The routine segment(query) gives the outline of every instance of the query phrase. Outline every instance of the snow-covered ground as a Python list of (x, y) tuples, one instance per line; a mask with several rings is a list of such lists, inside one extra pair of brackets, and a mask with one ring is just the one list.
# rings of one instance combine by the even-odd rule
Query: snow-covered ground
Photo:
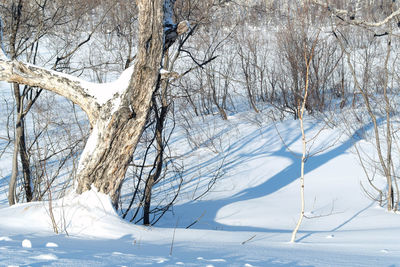
[[(145, 227), (124, 222), (113, 209), (108, 198), (94, 189), (79, 196), (72, 193), (59, 200), (16, 205), (12, 207), (2, 206), (0, 210), (0, 266), (397, 266), (400, 262), (400, 218), (398, 214), (390, 213), (368, 198), (363, 192), (360, 183), (365, 183), (364, 173), (353, 150), (354, 140), (337, 129), (330, 129), (313, 120), (308, 121), (306, 135), (310, 138), (320, 131), (310, 151), (313, 156), (306, 161), (306, 219), (301, 226), (296, 243), (289, 243), (291, 232), (294, 227), (300, 211), (299, 177), (300, 171), (301, 136), (298, 122), (289, 119), (275, 124), (262, 115), (241, 113), (230, 116), (227, 122), (218, 120), (211, 126), (198, 121), (196, 126), (210, 132), (219, 137), (211, 148), (207, 144), (197, 149), (191, 149), (182, 131), (177, 130), (172, 139), (171, 147), (186, 155), (184, 176), (193, 178), (183, 187), (181, 195), (172, 212), (166, 214), (156, 227)], [(192, 200), (206, 188), (209, 180), (213, 175), (219, 177), (208, 194), (197, 200)], [(54, 234), (50, 216), (50, 204), (60, 234)]]

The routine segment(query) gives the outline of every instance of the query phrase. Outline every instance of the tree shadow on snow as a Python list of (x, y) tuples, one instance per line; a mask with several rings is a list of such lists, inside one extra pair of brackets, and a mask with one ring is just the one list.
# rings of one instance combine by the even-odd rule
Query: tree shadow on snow
[[(277, 157), (289, 159), (290, 164), (282, 170), (261, 184), (257, 186), (243, 190), (230, 197), (216, 200), (199, 200), (175, 206), (174, 209), (179, 219), (179, 227), (187, 227), (198, 218), (188, 218), (187, 214), (193, 214), (196, 210), (200, 221), (190, 227), (200, 229), (211, 229), (237, 231), (253, 231), (283, 233), (287, 233), (292, 231), (281, 229), (271, 229), (246, 226), (234, 226), (221, 224), (215, 221), (216, 216), (218, 211), (225, 206), (238, 202), (267, 196), (285, 187), (299, 178), (300, 174), (300, 155), (295, 155), (287, 150), (283, 144), (280, 149), (273, 151), (268, 151), (267, 148), (272, 144), (267, 140), (261, 143), (254, 148), (254, 142), (252, 151), (241, 152), (251, 143), (260, 139), (260, 136), (277, 136), (274, 127), (268, 127), (265, 129), (259, 129), (254, 131), (242, 139), (233, 144), (224, 152), (227, 156), (223, 167), (224, 171), (232, 170), (236, 167), (246, 163), (259, 157), (268, 160), (268, 157)], [(369, 130), (372, 126), (372, 122), (359, 129), (345, 141), (329, 150), (323, 153), (315, 155), (309, 159), (305, 167), (305, 174), (306, 174), (318, 168), (349, 150), (356, 142), (362, 139), (363, 132)], [(211, 159), (194, 166), (186, 171), (185, 175), (193, 175), (198, 168), (204, 168), (222, 159), (220, 154)], [(288, 131), (287, 136), (281, 136), (285, 141), (291, 137), (289, 142), (286, 143), (288, 147), (301, 138), (300, 133), (293, 138), (293, 133)], [(336, 228), (338, 229), (360, 214), (364, 209)], [(170, 224), (176, 217), (165, 220)], [(311, 131), (314, 126), (310, 126), (306, 131)], [(312, 234), (311, 231), (302, 233)]]

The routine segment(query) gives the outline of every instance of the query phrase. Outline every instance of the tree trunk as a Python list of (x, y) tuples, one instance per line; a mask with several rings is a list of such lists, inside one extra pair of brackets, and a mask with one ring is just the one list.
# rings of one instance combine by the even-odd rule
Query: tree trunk
[(164, 150), (165, 146), (163, 138), (163, 134), (165, 123), (166, 118), (168, 111), (168, 105), (166, 99), (165, 91), (168, 85), (165, 82), (162, 87), (164, 92), (161, 97), (161, 107), (159, 111), (157, 105), (154, 98), (153, 103), (153, 108), (156, 115), (156, 121), (155, 138), (157, 146), (157, 154), (155, 160), (153, 164), (153, 168), (148, 177), (146, 184), (144, 195), (143, 222), (144, 225), (150, 225), (150, 213), (152, 194), (152, 190), (155, 184), (159, 181), (162, 171), (164, 159)]
[(145, 192), (143, 211), (143, 225), (148, 226), (150, 226), (150, 215), (152, 188), (154, 184), (154, 180), (152, 176), (150, 176), (147, 181), (146, 183)]
[(13, 83), (13, 89), (16, 103), (17, 111), (17, 117), (15, 125), (15, 136), (13, 156), (12, 173), (10, 180), (9, 187), (9, 205), (14, 205), (16, 202), (16, 192), (18, 173), (18, 153), (21, 160), (25, 193), (27, 202), (31, 201), (33, 196), (32, 192), (31, 183), (31, 175), (30, 170), (29, 157), (27, 153), (25, 137), (25, 129), (23, 97), (20, 93), (20, 89), (18, 83)]
[(299, 217), (296, 225), (292, 233), (290, 242), (294, 244), (296, 237), (297, 233), (305, 216), (305, 163), (308, 157), (307, 154), (307, 143), (305, 130), (304, 125), (304, 117), (307, 103), (309, 94), (310, 70), (310, 64), (313, 58), (316, 44), (318, 40), (318, 34), (314, 41), (310, 50), (309, 55), (307, 50), (304, 51), (305, 69), (305, 80), (304, 93), (302, 96), (302, 101), (300, 106), (298, 110), (298, 116), (300, 123), (300, 127), (302, 139), (302, 152), (300, 174), (300, 187), (301, 209)]
[[(14, 60), (9, 60), (0, 50), (0, 80), (39, 87), (56, 93), (67, 98), (82, 108), (86, 113), (93, 128), (90, 136), (80, 159), (75, 185), (77, 192), (80, 193), (90, 189), (93, 184), (99, 191), (109, 195), (116, 206), (120, 190), (128, 166), (145, 125), (153, 93), (160, 85), (160, 71), (164, 49), (164, 43), (173, 41), (185, 31), (178, 32), (180, 28), (172, 24), (172, 8), (176, 0), (136, 0), (139, 9), (138, 50), (135, 62), (134, 70), (129, 83), (125, 88), (107, 88), (107, 90), (114, 90), (112, 96), (106, 101), (100, 102), (97, 98), (92, 85), (75, 77), (43, 69)], [(170, 33), (176, 31), (176, 35)]]
[(10, 206), (15, 204), (16, 202), (16, 187), (17, 183), (18, 167), (18, 154), (19, 142), (18, 144), (19, 139), (16, 138), (14, 142), (14, 147), (12, 165), (12, 171), (10, 180), (9, 184), (8, 201)]
[(24, 116), (22, 116), (20, 121), (20, 125), (17, 129), (18, 137), (20, 139), (19, 144), (19, 152), (22, 166), (24, 185), (24, 189), (27, 203), (28, 202), (32, 201), (33, 197), (33, 194), (31, 184), (31, 176), (30, 165), (29, 156), (27, 151), (25, 133), (25, 125)]
[(110, 195), (115, 206), (119, 197), (119, 190), (124, 179), (127, 168), (145, 125), (153, 93), (158, 86), (160, 79), (159, 73), (163, 50), (163, 0), (148, 1), (140, 0), (138, 4), (139, 12), (139, 38), (138, 51), (133, 75), (131, 81), (118, 106), (116, 111), (112, 113), (112, 100), (108, 102), (101, 108), (99, 117), (91, 135), (81, 157), (77, 177), (78, 185), (77, 189), (78, 193), (88, 190), (93, 184), (99, 191)]

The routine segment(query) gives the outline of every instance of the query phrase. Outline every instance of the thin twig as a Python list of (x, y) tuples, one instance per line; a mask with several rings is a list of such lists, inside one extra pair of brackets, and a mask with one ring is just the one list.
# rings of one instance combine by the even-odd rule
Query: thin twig
[(256, 237), (256, 235), (253, 235), (253, 236), (246, 240), (241, 243), (243, 245), (250, 241)]
[(176, 229), (178, 225), (179, 221), (179, 218), (178, 218), (175, 228), (174, 228), (172, 240), (170, 250), (170, 254), (168, 255), (172, 256), (173, 248), (175, 237)]
[(186, 227), (186, 229), (188, 229), (194, 225), (198, 222), (199, 222), (201, 218), (205, 215), (205, 210), (201, 215), (201, 216), (196, 219), (196, 220)]

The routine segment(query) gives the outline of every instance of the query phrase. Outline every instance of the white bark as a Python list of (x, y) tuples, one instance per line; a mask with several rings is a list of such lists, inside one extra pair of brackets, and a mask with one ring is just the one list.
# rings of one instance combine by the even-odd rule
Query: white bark
[(84, 81), (75, 77), (58, 72), (42, 68), (15, 60), (10, 60), (6, 59), (4, 53), (0, 50), (0, 76), (0, 80), (8, 82), (13, 82), (34, 87), (38, 87), (55, 93), (65, 97), (79, 106), (85, 111), (89, 118), (90, 123), (93, 124), (98, 116), (100, 107), (93, 95), (90, 95), (87, 88), (90, 83)]
[(295, 242), (296, 236), (299, 229), (304, 218), (305, 210), (305, 163), (307, 159), (307, 143), (305, 131), (304, 126), (304, 118), (309, 91), (310, 67), (314, 53), (315, 46), (318, 40), (318, 34), (314, 41), (309, 54), (307, 50), (304, 51), (304, 58), (306, 67), (305, 80), (304, 92), (303, 99), (301, 103), (301, 108), (300, 108), (298, 117), (299, 117), (301, 133), (302, 137), (302, 151), (301, 164), (300, 185), (301, 211), (296, 225), (292, 233), (290, 242), (293, 243)]

